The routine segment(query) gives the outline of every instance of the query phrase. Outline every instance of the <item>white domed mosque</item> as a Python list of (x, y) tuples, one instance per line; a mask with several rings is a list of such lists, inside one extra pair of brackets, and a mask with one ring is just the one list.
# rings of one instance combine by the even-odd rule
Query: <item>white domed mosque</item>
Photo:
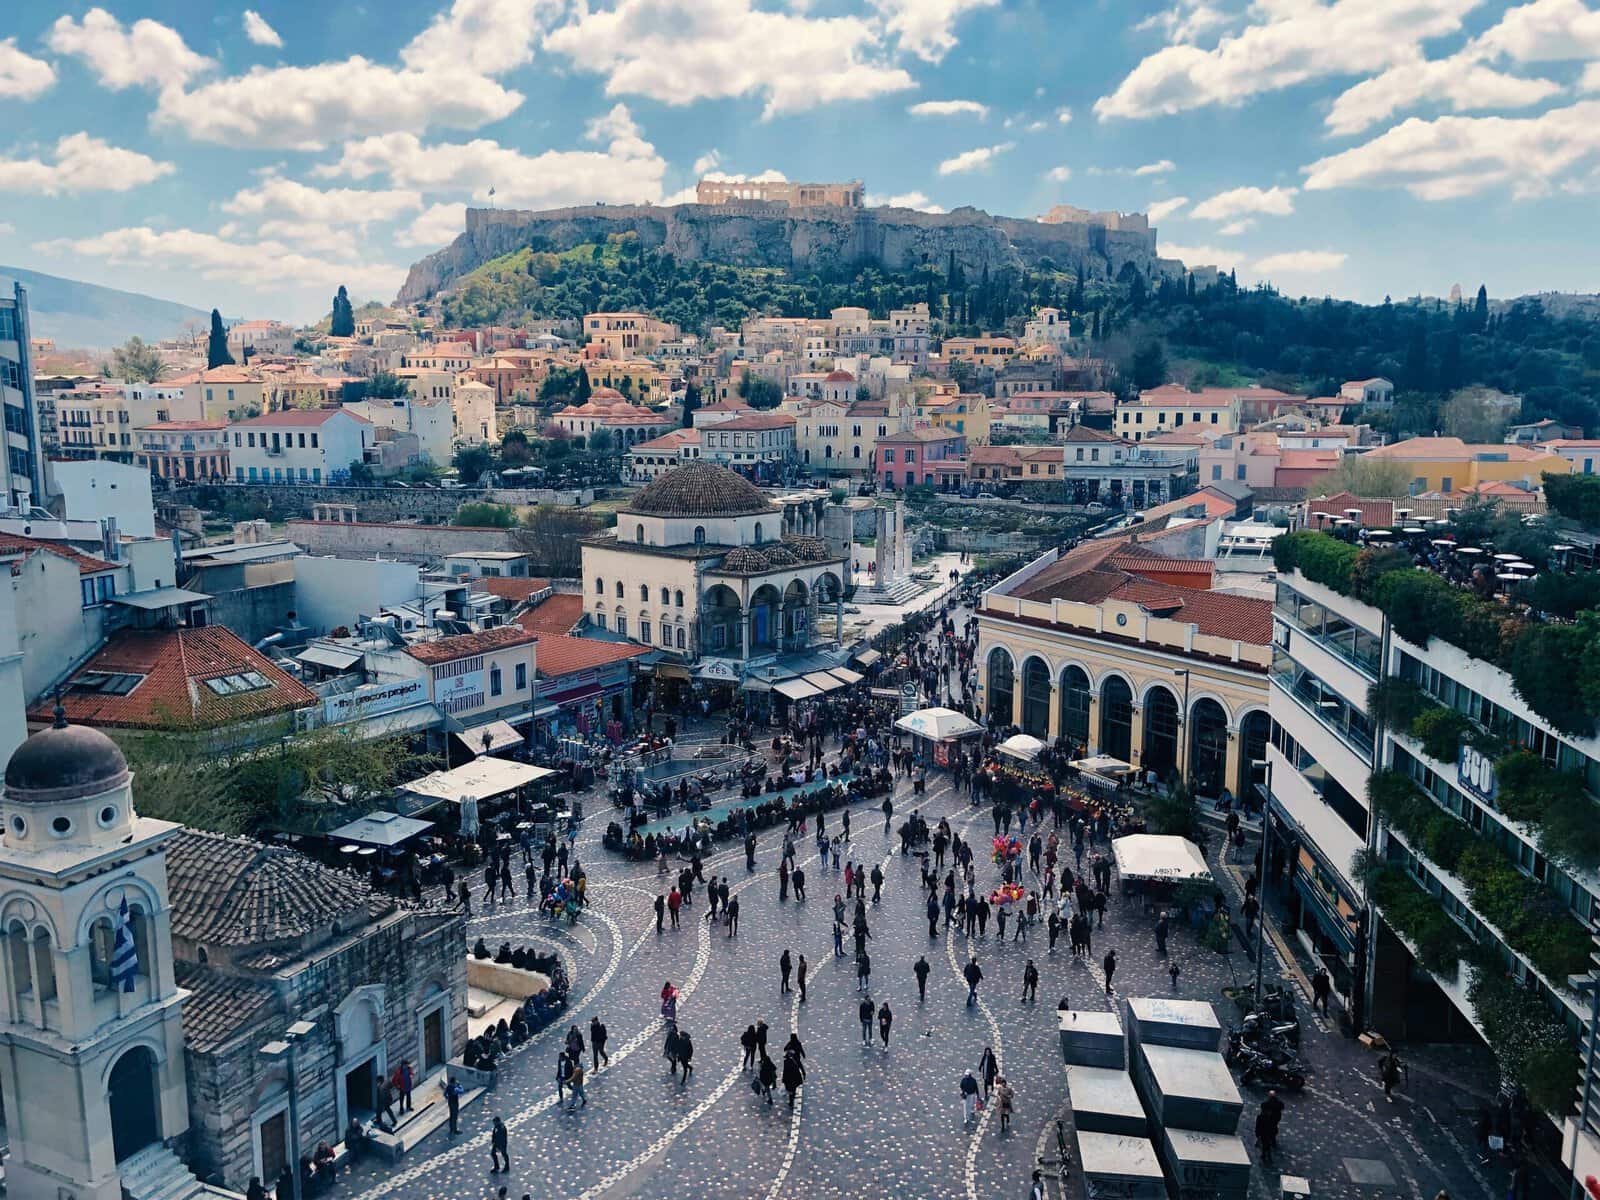
[(584, 540), (583, 563), (586, 612), (592, 625), (662, 651), (666, 660), (657, 667), (658, 679), (689, 677), (735, 686), (752, 674), (783, 678), (782, 660), (804, 659), (815, 650), (838, 646), (841, 641), (846, 558), (823, 535), (827, 494), (811, 493), (777, 502), (733, 470), (698, 460), (667, 472), (638, 491), (619, 512), (615, 530)]

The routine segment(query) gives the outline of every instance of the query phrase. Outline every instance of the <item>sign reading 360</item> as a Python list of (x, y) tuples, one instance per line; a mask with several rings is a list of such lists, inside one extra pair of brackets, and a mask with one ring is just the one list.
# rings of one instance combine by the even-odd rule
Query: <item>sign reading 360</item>
[(1493, 801), (1496, 791), (1496, 780), (1493, 760), (1474, 747), (1462, 744), (1458, 753), (1458, 782), (1464, 790), (1484, 801)]

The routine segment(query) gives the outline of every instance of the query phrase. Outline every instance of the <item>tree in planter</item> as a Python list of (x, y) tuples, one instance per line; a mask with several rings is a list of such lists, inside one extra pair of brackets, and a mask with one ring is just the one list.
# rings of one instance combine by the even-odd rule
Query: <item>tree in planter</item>
[(1503, 1074), (1523, 1087), (1531, 1103), (1550, 1117), (1559, 1118), (1571, 1110), (1577, 1077), (1578, 1048), (1565, 1025), (1548, 1009), (1539, 993), (1508, 978), (1496, 963), (1475, 966), (1467, 994)]
[(1159, 792), (1145, 804), (1145, 816), (1152, 833), (1177, 836), (1196, 840), (1199, 830), (1199, 811), (1194, 795), (1186, 784), (1179, 780), (1170, 788)]
[(461, 526), (490, 527), (504, 529), (515, 528), (518, 523), (516, 510), (510, 506), (488, 502), (470, 502), (460, 505), (450, 523)]
[(1447, 764), (1456, 762), (1461, 741), (1471, 727), (1469, 720), (1456, 710), (1436, 704), (1416, 715), (1409, 726), (1409, 734), (1420, 741), (1423, 751), (1436, 760)]
[(1593, 687), (1574, 686), (1574, 666), (1584, 661), (1595, 639), (1595, 621), (1587, 620), (1574, 625), (1536, 624), (1525, 628), (1511, 646), (1509, 670), (1518, 693), (1531, 708), (1561, 732), (1589, 737), (1594, 733), (1595, 711), (1588, 693)]

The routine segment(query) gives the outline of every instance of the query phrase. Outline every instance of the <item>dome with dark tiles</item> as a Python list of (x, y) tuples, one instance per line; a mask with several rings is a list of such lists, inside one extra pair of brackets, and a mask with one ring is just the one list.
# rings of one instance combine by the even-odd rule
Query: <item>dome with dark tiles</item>
[(787, 536), (783, 539), (783, 544), (802, 562), (826, 561), (835, 557), (824, 539), (810, 535), (799, 534)]
[(4, 775), (6, 798), (13, 803), (54, 803), (96, 795), (128, 782), (130, 772), (122, 751), (110, 737), (89, 726), (67, 724), (59, 709), (56, 723), (26, 739), (9, 760)]
[(779, 567), (789, 567), (798, 565), (800, 560), (793, 552), (781, 543), (774, 543), (762, 547), (762, 552), (771, 566)]
[(762, 572), (770, 569), (770, 564), (765, 553), (750, 547), (736, 547), (725, 554), (719, 569), (728, 572), (749, 573)]
[(743, 516), (777, 512), (776, 506), (754, 485), (733, 471), (707, 462), (692, 462), (665, 473), (641, 489), (623, 511), (644, 516), (667, 517), (716, 517)]

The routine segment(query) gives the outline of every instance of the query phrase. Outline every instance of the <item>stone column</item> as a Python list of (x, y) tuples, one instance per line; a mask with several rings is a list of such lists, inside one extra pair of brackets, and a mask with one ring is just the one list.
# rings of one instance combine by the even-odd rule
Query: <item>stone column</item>
[(1092, 756), (1099, 753), (1100, 705), (1099, 694), (1091, 691), (1089, 703), (1088, 728), (1086, 740), (1086, 749), (1087, 755)]
[(1229, 726), (1226, 731), (1225, 771), (1223, 785), (1231, 791), (1237, 791), (1240, 774), (1240, 759), (1243, 749), (1241, 732), (1236, 726)]
[(1131, 724), (1129, 758), (1130, 763), (1136, 770), (1141, 769), (1143, 730), (1143, 706), (1135, 701), (1131, 708)]
[(1012, 707), (1011, 724), (1018, 727), (1022, 725), (1025, 694), (1022, 677), (1019, 673), (1014, 673), (1012, 685)]
[(843, 636), (844, 601), (842, 590), (835, 602), (835, 617), (836, 625), (835, 640), (842, 646)]
[(1047, 739), (1052, 742), (1061, 734), (1062, 717), (1061, 710), (1062, 689), (1058, 680), (1053, 680), (1051, 688), (1048, 718)]
[(753, 644), (753, 611), (747, 606), (744, 615), (742, 658), (748, 659), (752, 656)]

